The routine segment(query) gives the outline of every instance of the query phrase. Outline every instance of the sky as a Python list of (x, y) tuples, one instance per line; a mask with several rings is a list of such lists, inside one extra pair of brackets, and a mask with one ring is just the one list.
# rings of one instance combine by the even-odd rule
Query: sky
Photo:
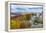
[(11, 5), (11, 11), (12, 13), (21, 12), (37, 12), (35, 13), (39, 12), (42, 12), (42, 6), (38, 6), (26, 5)]

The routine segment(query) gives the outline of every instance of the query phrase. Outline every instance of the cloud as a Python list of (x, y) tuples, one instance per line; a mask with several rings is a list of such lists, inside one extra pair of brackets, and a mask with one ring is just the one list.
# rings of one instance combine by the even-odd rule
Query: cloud
[[(21, 12), (37, 12), (35, 13), (39, 12), (42, 12), (42, 6), (37, 6), (25, 5), (11, 5), (11, 11), (12, 13)], [(15, 8), (20, 8), (20, 10), (18, 9)], [(29, 8), (30, 8), (30, 9), (29, 10)]]

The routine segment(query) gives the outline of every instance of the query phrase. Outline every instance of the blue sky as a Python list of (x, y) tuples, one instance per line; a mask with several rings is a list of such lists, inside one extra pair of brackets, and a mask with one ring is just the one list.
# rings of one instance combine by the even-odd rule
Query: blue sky
[(25, 5), (11, 5), (11, 12), (15, 13), (18, 12), (42, 12), (42, 6), (37, 6)]

